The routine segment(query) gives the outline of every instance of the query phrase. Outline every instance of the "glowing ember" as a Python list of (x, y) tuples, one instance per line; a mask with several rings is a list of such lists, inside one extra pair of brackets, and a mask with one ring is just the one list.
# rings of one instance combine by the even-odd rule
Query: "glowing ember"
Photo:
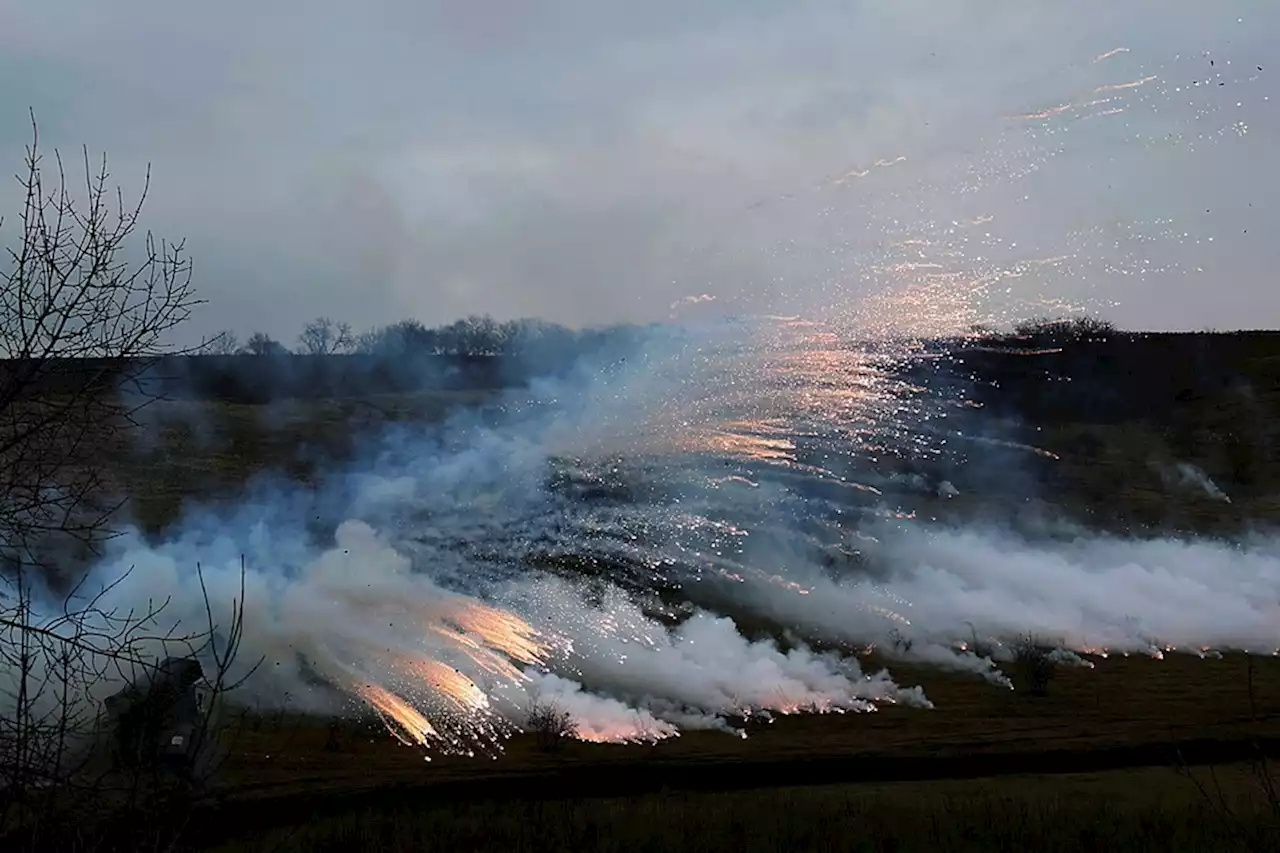
[(479, 637), (487, 647), (498, 650), (513, 660), (528, 664), (542, 664), (548, 651), (539, 640), (537, 632), (524, 620), (508, 612), (475, 602), (470, 602), (466, 607), (450, 614), (450, 620), (463, 630)]
[(414, 746), (427, 746), (432, 739), (440, 736), (429, 720), (414, 707), (381, 686), (373, 684), (366, 684), (356, 688), (356, 693), (378, 713), (390, 732), (405, 745)]

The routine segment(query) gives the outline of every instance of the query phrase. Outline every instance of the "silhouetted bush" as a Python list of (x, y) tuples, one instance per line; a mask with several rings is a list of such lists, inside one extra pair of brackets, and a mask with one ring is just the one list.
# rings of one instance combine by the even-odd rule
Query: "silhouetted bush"
[(1018, 679), (1032, 696), (1048, 696), (1049, 685), (1056, 675), (1057, 664), (1053, 656), (1053, 649), (1033, 636), (1027, 635), (1018, 639), (1013, 646), (1014, 660)]
[(578, 726), (572, 715), (554, 703), (535, 702), (530, 708), (526, 720), (526, 729), (535, 736), (535, 742), (540, 750), (549, 752), (559, 750), (566, 741), (577, 736)]

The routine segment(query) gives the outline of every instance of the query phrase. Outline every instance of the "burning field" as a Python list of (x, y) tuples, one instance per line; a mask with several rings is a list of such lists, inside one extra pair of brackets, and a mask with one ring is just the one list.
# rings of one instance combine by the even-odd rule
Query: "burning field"
[[(378, 814), (348, 832), (399, 832), (384, 807), (391, 790), (410, 811), (426, 800), (569, 800), (669, 792), (1085, 773), (1161, 765), (1193, 778), (1196, 765), (1254, 761), (1261, 768), (1280, 742), (1280, 367), (1277, 335), (1150, 335), (1118, 331), (1057, 290), (1084, 281), (1204, 281), (1200, 258), (1214, 238), (1123, 198), (1091, 221), (1077, 187), (1090, 162), (1069, 152), (1070, 139), (1124, 137), (1118, 168), (1133, 169), (1159, 147), (1175, 159), (1245, 141), (1237, 109), (1262, 75), (1183, 54), (1142, 64), (1117, 47), (1057, 78), (1057, 99), (1005, 111), (962, 152), (921, 166), (890, 150), (802, 189), (763, 200), (725, 229), (747, 235), (728, 268), (788, 272), (737, 304), (700, 290), (670, 302), (670, 321), (536, 339), (538, 322), (459, 321), (453, 339), (410, 323), (421, 349), (410, 360), (370, 344), (360, 363), (395, 387), (418, 368), (440, 381), (377, 396), (351, 384), (362, 368), (319, 342), (305, 369), (326, 378), (326, 400), (273, 399), (266, 371), (247, 384), (256, 403), (203, 400), (193, 385), (183, 402), (153, 400), (125, 438), (103, 429), (101, 495), (54, 496), (75, 509), (122, 498), (99, 552), (69, 547), (46, 564), (20, 536), (5, 544), (21, 582), (9, 656), (0, 661), (0, 711), (43, 721), (65, 713), (87, 722), (141, 682), (117, 663), (163, 657), (217, 694), (220, 764), (202, 779), (181, 764), (185, 788), (241, 809), (235, 821), (213, 808), (193, 819), (202, 845), (267, 822), (306, 824), (320, 795), (345, 795)], [(46, 774), (23, 790), (50, 789), (73, 745), (54, 727), (49, 754), (20, 765)], [(9, 410), (22, 429), (76, 372), (74, 363)], [(1189, 146), (1162, 123), (1174, 104), (1206, 130)], [(1201, 822), (1167, 821), (1168, 836), (1227, 824), (1225, 794)], [(520, 850), (530, 823), (478, 811), (458, 820), (500, 824)], [(462, 346), (485, 329), (523, 329), (524, 345)], [(294, 367), (263, 335), (239, 363)], [(208, 626), (206, 642), (174, 652), (188, 626)], [(169, 758), (190, 747), (186, 728), (160, 743)], [(1035, 819), (1099, 827), (1066, 808)], [(92, 391), (118, 405), (131, 394), (102, 381)], [(736, 842), (749, 849), (740, 806), (730, 806)], [(31, 751), (18, 725), (0, 749)], [(694, 827), (699, 809), (660, 800)], [(1060, 204), (1028, 200), (1050, 189), (1053, 166)], [(18, 505), (16, 530), (42, 536)], [(950, 826), (945, 806), (930, 813), (935, 828)], [(713, 850), (690, 828), (684, 846)], [(32, 695), (31, 679), (65, 688)], [(462, 850), (476, 835), (453, 824)], [(113, 761), (133, 753), (119, 736)]]
[[(1107, 656), (1274, 654), (1280, 647), (1280, 548), (1266, 532), (1224, 543), (1173, 530), (1129, 536), (1091, 531), (1062, 511), (1019, 520), (1016, 508), (1054, 505), (1038, 472), (1062, 456), (986, 414), (953, 366), (963, 342), (944, 361), (936, 348), (847, 345), (788, 321), (766, 321), (752, 333), (771, 343), (745, 355), (730, 345), (744, 329), (719, 330), (719, 347), (662, 341), (636, 358), (517, 395), (482, 419), (465, 409), (442, 422), (398, 425), (368, 439), (363, 455), (338, 463), (313, 485), (261, 479), (232, 505), (195, 505), (159, 537), (132, 534), (116, 540), (93, 578), (125, 580), (109, 589), (105, 604), (124, 607), (148, 598), (168, 600), (166, 619), (198, 619), (206, 589), (215, 608), (243, 599), (244, 637), (238, 666), (250, 673), (235, 700), (260, 712), (379, 719), (391, 737), (430, 756), (501, 756), (510, 737), (528, 728), (530, 709), (549, 707), (569, 720), (565, 733), (596, 743), (652, 743), (703, 730), (752, 738), (759, 721), (804, 714), (870, 714), (891, 707), (922, 718), (947, 710), (922, 673), (950, 673), (994, 692), (1041, 691), (1034, 665), (1087, 678)], [(1175, 504), (1187, 485), (1160, 479)], [(1234, 507), (1202, 489), (1201, 504)], [(745, 369), (758, 378), (752, 387), (731, 379)]]

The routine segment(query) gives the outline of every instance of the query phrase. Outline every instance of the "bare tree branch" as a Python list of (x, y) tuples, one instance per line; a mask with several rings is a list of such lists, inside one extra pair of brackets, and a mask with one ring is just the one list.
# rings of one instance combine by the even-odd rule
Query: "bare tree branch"
[(343, 322), (336, 322), (330, 318), (322, 316), (306, 324), (299, 338), (299, 352), (310, 355), (328, 355), (353, 351), (358, 346), (350, 324)]
[[(32, 115), (32, 137), (18, 181), (23, 190), (22, 207), (5, 247), (9, 268), (0, 274), (0, 562), (10, 568), (35, 565), (47, 568), (70, 553), (93, 553), (110, 531), (110, 520), (117, 507), (104, 474), (102, 452), (147, 402), (145, 374), (159, 355), (172, 350), (167, 337), (199, 303), (191, 286), (192, 267), (183, 244), (159, 240), (150, 233), (138, 234), (138, 223), (150, 186), (149, 169), (138, 199), (128, 204), (121, 190), (111, 188), (106, 160), (93, 167), (86, 148), (82, 153), (84, 182), (78, 198), (69, 184), (63, 160), (56, 151), (50, 165), (40, 152), (38, 127)], [(136, 389), (128, 394), (118, 393), (126, 384)]]

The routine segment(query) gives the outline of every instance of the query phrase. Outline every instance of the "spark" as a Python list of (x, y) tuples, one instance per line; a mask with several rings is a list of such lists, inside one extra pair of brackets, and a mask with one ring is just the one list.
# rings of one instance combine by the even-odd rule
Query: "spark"
[(379, 685), (373, 684), (365, 684), (355, 689), (356, 693), (378, 713), (390, 733), (403, 744), (410, 746), (427, 746), (432, 740), (440, 737), (439, 733), (427, 718), (419, 711), (403, 699)]
[(1091, 64), (1096, 64), (1120, 54), (1130, 52), (1130, 49), (1126, 47), (1117, 47), (1096, 56), (1092, 59)]
[(1113, 91), (1118, 91), (1136, 88), (1143, 86), (1158, 79), (1158, 75), (1149, 75), (1138, 79), (1122, 83), (1106, 84), (1097, 87), (1092, 91), (1096, 94)]

